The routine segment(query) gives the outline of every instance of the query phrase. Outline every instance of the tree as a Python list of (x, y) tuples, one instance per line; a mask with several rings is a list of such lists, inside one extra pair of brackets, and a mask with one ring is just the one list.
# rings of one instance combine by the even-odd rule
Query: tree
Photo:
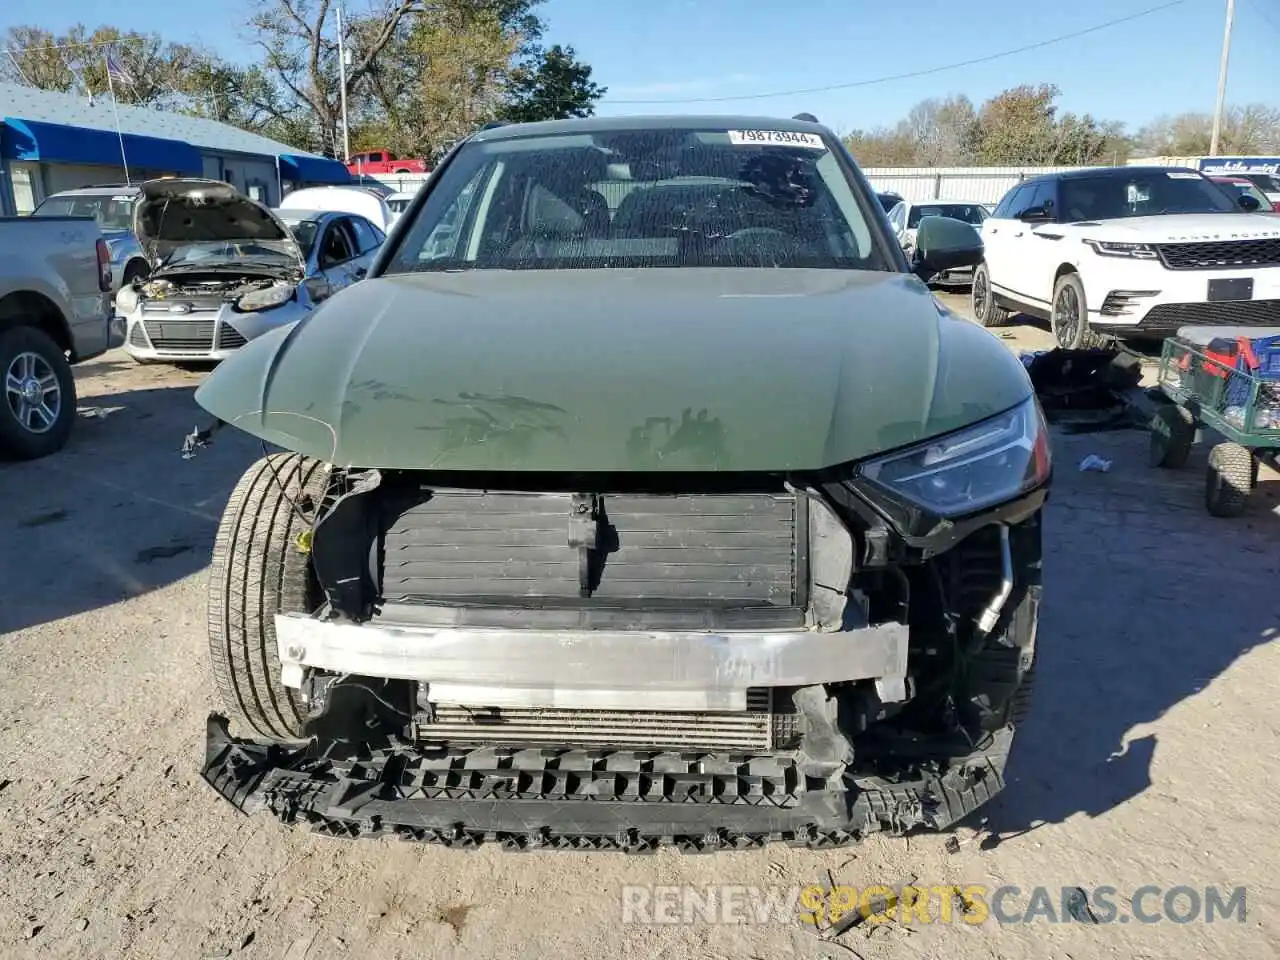
[(523, 65), (512, 71), (507, 93), (507, 101), (498, 112), (499, 117), (510, 122), (522, 122), (590, 116), (594, 111), (594, 105), (608, 90), (591, 81), (592, 68), (576, 59), (574, 48), (557, 45), (539, 54), (535, 63)]
[[(1158, 117), (1139, 131), (1136, 140), (1144, 154), (1156, 156), (1194, 156), (1207, 155), (1211, 145), (1213, 117), (1210, 113), (1187, 112), (1178, 115)], [(1224, 112), (1219, 148), (1223, 154), (1273, 154), (1280, 150), (1280, 108), (1260, 103), (1227, 108)]]
[(34, 26), (19, 26), (8, 29), (3, 42), (8, 52), (0, 62), (0, 78), (49, 90), (99, 96), (107, 93), (106, 56), (112, 51), (132, 80), (128, 83), (116, 83), (114, 92), (119, 102), (154, 107), (177, 109), (187, 105), (187, 97), (180, 85), (200, 56), (188, 46), (166, 42), (159, 35), (120, 31), (116, 27), (100, 26), (91, 32), (81, 23), (61, 35)]
[[(255, 10), (250, 20), (254, 45), (263, 51), (263, 72), (278, 89), (264, 102), (276, 123), (310, 127), (311, 145), (334, 157), (341, 153), (340, 121), (342, 92), (339, 88), (338, 49), (334, 0), (255, 0)], [(407, 18), (427, 15), (435, 9), (425, 0), (386, 0), (383, 4), (358, 13), (346, 27), (350, 35), (343, 38), (352, 54), (345, 78), (346, 95), (350, 98), (374, 70), (379, 57), (396, 38)]]
[(1059, 132), (1057, 126), (1054, 102), (1059, 93), (1058, 87), (1050, 84), (1030, 85), (1024, 84), (1004, 91), (984, 103), (978, 115), (978, 158), (986, 165), (1052, 164), (1056, 152)]
[(916, 166), (917, 160), (915, 144), (899, 125), (899, 128), (879, 128), (869, 131), (855, 130), (844, 137), (845, 144), (859, 165), (865, 167), (891, 167)]
[(972, 161), (977, 142), (978, 120), (976, 111), (971, 101), (965, 95), (954, 95), (944, 100), (928, 99), (916, 104), (899, 126), (899, 134), (912, 143), (915, 163), (925, 166), (962, 166)]

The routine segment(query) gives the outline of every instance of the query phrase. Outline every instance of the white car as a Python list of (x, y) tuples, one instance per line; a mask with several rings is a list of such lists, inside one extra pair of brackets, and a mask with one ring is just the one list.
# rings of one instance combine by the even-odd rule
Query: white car
[(981, 228), (986, 258), (974, 271), (972, 299), (974, 317), (986, 327), (1001, 324), (1015, 311), (1049, 320), (1059, 347), (1076, 348), (1100, 345), (1116, 337), (1162, 337), (1185, 325), (1207, 324), (1280, 326), (1280, 225), (1273, 216), (1255, 213), (1256, 200), (1235, 199), (1194, 169), (1130, 166), (1069, 171), (1030, 179), (1011, 189)]
[(139, 362), (220, 361), (259, 335), (301, 319), (321, 300), (362, 277), (385, 236), (371, 224), (343, 214), (302, 215), (290, 225), (264, 206), (219, 180), (164, 179), (144, 182), (134, 213), (134, 228), (151, 265), (151, 276), (124, 285), (116, 296), (116, 312), (125, 319), (125, 351)]
[(391, 210), (383, 196), (362, 186), (346, 185), (304, 188), (285, 195), (277, 209), (282, 212), (342, 212), (361, 216), (378, 226), (384, 232), (388, 231), (394, 219)]
[(393, 219), (392, 224), (403, 214), (416, 196), (416, 192), (397, 192), (386, 197), (386, 202), (391, 211)]
[[(970, 201), (937, 199), (926, 201), (901, 200), (889, 210), (888, 218), (898, 240), (909, 257), (914, 251), (916, 233), (920, 222), (924, 217), (939, 216), (960, 220), (978, 228), (990, 214), (982, 204)], [(968, 285), (972, 279), (972, 268), (965, 267), (943, 272), (932, 277), (929, 283), (942, 286)]]

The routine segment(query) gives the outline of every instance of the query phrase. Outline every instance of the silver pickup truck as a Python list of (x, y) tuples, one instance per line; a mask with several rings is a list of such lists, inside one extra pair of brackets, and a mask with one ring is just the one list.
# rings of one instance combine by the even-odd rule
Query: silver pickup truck
[(0, 458), (33, 459), (53, 453), (66, 443), (76, 418), (77, 397), (71, 365), (92, 358), (123, 342), (123, 331), (112, 312), (110, 294), (113, 283), (110, 254), (99, 227), (92, 218), (52, 217), (0, 218)]

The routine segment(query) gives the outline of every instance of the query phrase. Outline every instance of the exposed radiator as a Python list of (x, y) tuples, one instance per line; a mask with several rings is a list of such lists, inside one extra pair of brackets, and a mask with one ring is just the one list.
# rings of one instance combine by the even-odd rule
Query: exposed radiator
[[(797, 498), (787, 494), (602, 494), (586, 498), (566, 493), (530, 494), (458, 491), (425, 492), (421, 501), (397, 508), (385, 529), (382, 592), (388, 601), (406, 601), (624, 604), (633, 603), (693, 606), (789, 607), (802, 604), (797, 585), (806, 525), (797, 523)], [(594, 523), (594, 548), (574, 546), (574, 522), (579, 516)]]
[[(740, 752), (768, 752), (775, 748), (774, 721), (768, 689), (748, 690), (746, 711), (720, 713), (577, 710), (514, 708), (476, 708), (434, 703), (430, 712), (419, 713), (415, 720), (416, 736), (421, 741), (436, 741), (607, 748), (701, 749)], [(790, 727), (779, 723), (780, 733)], [(791, 719), (785, 714), (777, 720)]]

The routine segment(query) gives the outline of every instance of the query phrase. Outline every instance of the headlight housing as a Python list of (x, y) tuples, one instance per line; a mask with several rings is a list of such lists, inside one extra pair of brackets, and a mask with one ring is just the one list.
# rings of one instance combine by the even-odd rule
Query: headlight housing
[(858, 471), (866, 480), (934, 514), (947, 517), (961, 516), (1007, 501), (1044, 482), (1050, 474), (1051, 462), (1046, 423), (1034, 395), (1014, 408), (976, 424), (889, 455), (864, 462)]
[(138, 292), (132, 283), (121, 287), (115, 298), (115, 312), (120, 315), (129, 315), (137, 309), (139, 302)]
[(1151, 245), (1143, 243), (1100, 241), (1088, 239), (1082, 241), (1087, 245), (1097, 254), (1102, 256), (1152, 260), (1157, 258), (1157, 252)]
[(287, 283), (279, 283), (244, 294), (235, 303), (235, 309), (241, 312), (256, 312), (279, 307), (294, 297), (296, 285)]

